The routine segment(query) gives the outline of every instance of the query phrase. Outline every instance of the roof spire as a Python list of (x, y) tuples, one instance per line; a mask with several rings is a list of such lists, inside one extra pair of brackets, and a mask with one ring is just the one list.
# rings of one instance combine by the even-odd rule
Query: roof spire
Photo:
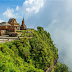
[(23, 20), (24, 22), (24, 18), (23, 16)]

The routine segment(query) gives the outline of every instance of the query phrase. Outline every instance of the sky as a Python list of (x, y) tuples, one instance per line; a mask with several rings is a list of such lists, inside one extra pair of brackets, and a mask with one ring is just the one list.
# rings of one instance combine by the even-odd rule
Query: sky
[(72, 55), (71, 57), (72, 53), (72, 0), (0, 0), (0, 22), (4, 22), (2, 21), (9, 22), (7, 21), (11, 18), (16, 18), (17, 22), (21, 24), (21, 22), (24, 16), (25, 21), (25, 25), (26, 24), (28, 28), (32, 28), (36, 29), (38, 25), (39, 26), (42, 26), (45, 30), (51, 34), (52, 39), (54, 42), (54, 43), (58, 49), (59, 56), (59, 60), (61, 63), (65, 63), (71, 70), (72, 68)]

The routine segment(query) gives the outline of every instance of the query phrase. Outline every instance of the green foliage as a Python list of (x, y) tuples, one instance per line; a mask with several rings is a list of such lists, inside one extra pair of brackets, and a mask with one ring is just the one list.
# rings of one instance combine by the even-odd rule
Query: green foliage
[(34, 29), (30, 29), (26, 30), (18, 30), (17, 33), (22, 33), (20, 37), (33, 37), (33, 35)]
[[(45, 70), (51, 66), (56, 58), (58, 58), (58, 50), (54, 45), (49, 33), (48, 33), (45, 31), (44, 30), (42, 27), (37, 27), (37, 30), (32, 30), (34, 29), (28, 30), (19, 31), (17, 32), (22, 32), (22, 36), (26, 36), (26, 38), (22, 39), (16, 40), (12, 42), (7, 42), (3, 44), (0, 44), (0, 72), (44, 72), (44, 70)], [(62, 72), (66, 71), (65, 68), (66, 70), (66, 66), (62, 64), (59, 63), (60, 65), (57, 64), (53, 71), (58, 72)], [(31, 36), (34, 38), (27, 38), (27, 37)], [(64, 70), (63, 68), (64, 66)]]
[(41, 27), (37, 27), (37, 29), (39, 32), (43, 32), (45, 30)]
[(58, 62), (55, 67), (55, 70), (53, 71), (58, 72), (69, 72), (68, 67), (64, 64), (62, 64)]

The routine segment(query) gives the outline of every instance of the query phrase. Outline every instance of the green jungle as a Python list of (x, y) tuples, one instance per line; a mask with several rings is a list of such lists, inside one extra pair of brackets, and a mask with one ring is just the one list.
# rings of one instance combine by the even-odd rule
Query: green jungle
[[(59, 56), (58, 54), (58, 50), (55, 46), (55, 44), (53, 44), (53, 42), (51, 38), (50, 33), (46, 31), (41, 27), (37, 27), (37, 30), (30, 30), (30, 33), (25, 33), (25, 31), (19, 31), (17, 32), (22, 32), (22, 33), (21, 37), (25, 37), (24, 38), (20, 38), (17, 40), (13, 41), (0, 44), (0, 72), (47, 72), (48, 68), (49, 70), (50, 68), (51, 72), (69, 72), (69, 71), (68, 67), (64, 64), (60, 63), (58, 60)], [(54, 62), (55, 60), (55, 64)]]

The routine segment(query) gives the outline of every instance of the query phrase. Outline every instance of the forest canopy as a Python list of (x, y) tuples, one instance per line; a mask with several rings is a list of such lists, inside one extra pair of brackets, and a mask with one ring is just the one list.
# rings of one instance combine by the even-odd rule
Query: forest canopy
[[(28, 38), (28, 37), (21, 39), (10, 42), (5, 42), (7, 43), (0, 44), (0, 72), (43, 72), (49, 68), (54, 62), (54, 60), (58, 58), (58, 50), (53, 43), (52, 39), (51, 38), (50, 33), (46, 31), (41, 27), (37, 27), (37, 30), (34, 30), (32, 34), (31, 32), (30, 34), (32, 37), (33, 38)], [(57, 62), (53, 69), (52, 68), (52, 72), (68, 72), (68, 67), (64, 64), (60, 64), (62, 63)]]

